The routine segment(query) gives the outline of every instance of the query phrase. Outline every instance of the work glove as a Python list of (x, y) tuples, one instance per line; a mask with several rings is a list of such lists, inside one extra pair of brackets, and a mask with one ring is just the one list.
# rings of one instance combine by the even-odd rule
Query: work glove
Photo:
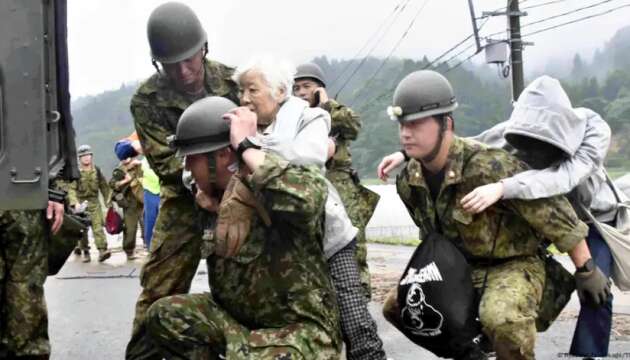
[(611, 294), (611, 285), (610, 281), (596, 265), (593, 270), (584, 272), (576, 272), (575, 275), (576, 287), (578, 294), (581, 303), (593, 307), (598, 307), (603, 305)]
[(236, 255), (249, 234), (253, 217), (258, 215), (266, 226), (271, 226), (271, 221), (269, 215), (262, 205), (260, 205), (252, 192), (243, 182), (239, 174), (234, 174), (228, 184), (219, 207), (217, 222), (216, 233), (215, 253), (219, 256), (228, 258)]

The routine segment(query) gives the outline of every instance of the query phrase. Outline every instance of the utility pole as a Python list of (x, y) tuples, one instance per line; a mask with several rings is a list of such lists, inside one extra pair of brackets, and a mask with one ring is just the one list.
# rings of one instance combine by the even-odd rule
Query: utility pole
[(512, 95), (513, 101), (516, 101), (524, 88), (524, 81), (523, 58), (522, 54), (523, 44), (521, 36), (520, 16), (525, 15), (519, 9), (519, 0), (508, 0), (508, 6), (507, 13), (509, 25), (509, 30), (510, 36), (509, 40), (511, 52), (510, 53), (510, 62), (512, 77)]
[(480, 42), (479, 35), (479, 33), (477, 23), (477, 19), (475, 13), (474, 7), (473, 0), (468, 0), (469, 5), (469, 9), (472, 22), (474, 36), (476, 44), (477, 53), (479, 53), (482, 49)]

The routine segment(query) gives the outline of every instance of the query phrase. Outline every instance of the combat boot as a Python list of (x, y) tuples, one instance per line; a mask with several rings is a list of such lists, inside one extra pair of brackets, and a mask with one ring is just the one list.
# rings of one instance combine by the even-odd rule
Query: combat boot
[(91, 258), (89, 250), (83, 250), (83, 255), (82, 262), (85, 263), (89, 263), (91, 260)]
[(111, 257), (111, 253), (109, 250), (105, 249), (99, 249), (99, 254), (98, 261), (101, 262), (105, 261), (106, 260)]

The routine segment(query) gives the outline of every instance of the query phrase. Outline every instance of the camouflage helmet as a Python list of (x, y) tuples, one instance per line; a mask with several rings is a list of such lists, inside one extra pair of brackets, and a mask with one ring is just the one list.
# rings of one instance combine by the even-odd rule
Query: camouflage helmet
[(396, 88), (393, 97), (393, 105), (387, 108), (388, 114), (393, 121), (406, 122), (440, 114), (449, 113), (456, 109), (458, 105), (452, 88), (448, 80), (442, 75), (434, 71), (428, 70), (422, 70), (413, 72), (402, 79)]
[(77, 150), (77, 154), (79, 158), (86, 155), (92, 155), (93, 153), (91, 149), (90, 145), (84, 144), (80, 146), (79, 147)]
[(319, 81), (324, 88), (326, 85), (322, 69), (315, 63), (305, 63), (298, 66), (296, 70), (298, 70), (294, 76), (294, 80), (297, 80), (307, 78), (311, 78)]
[(151, 50), (151, 55), (153, 59), (162, 63), (175, 63), (189, 58), (202, 48), (207, 41), (207, 35), (194, 11), (186, 5), (176, 2), (169, 2), (155, 8), (149, 18), (147, 25), (147, 34), (149, 43)]
[(230, 144), (230, 128), (228, 122), (223, 119), (223, 115), (238, 106), (230, 100), (222, 97), (214, 96), (204, 98), (193, 103), (180, 116), (175, 135), (170, 140), (170, 146), (177, 150), (177, 156), (183, 156), (211, 152), (225, 147)]

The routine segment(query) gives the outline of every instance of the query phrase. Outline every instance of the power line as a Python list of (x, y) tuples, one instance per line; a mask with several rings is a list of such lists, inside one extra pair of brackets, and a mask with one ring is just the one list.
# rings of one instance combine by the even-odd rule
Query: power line
[(568, 0), (553, 0), (555, 1), (550, 1), (543, 3), (531, 5), (527, 7), (522, 8), (521, 11), (540, 7), (553, 4), (563, 2)]
[[(509, 0), (508, 5), (507, 7), (499, 7), (489, 13), (494, 13), (502, 11), (506, 11), (506, 9), (508, 9), (511, 4), (513, 0)], [(521, 5), (529, 0), (521, 0), (520, 3)], [(478, 17), (477, 19), (487, 18), (489, 16), (481, 16), (483, 17)], [(563, 1), (565, 0), (561, 0)]]
[[(523, 37), (533, 36), (537, 34), (555, 29), (560, 27), (579, 22), (598, 17), (614, 12), (627, 7), (630, 7), (630, 2), (607, 10), (599, 13), (590, 15), (583, 17), (545, 28), (534, 31), (523, 35)], [(464, 63), (468, 61), (478, 53), (474, 53), (450, 68), (445, 72), (449, 72), (460, 66)]]
[[(441, 54), (421, 69), (425, 70), (433, 65), (450, 53), (462, 45), (474, 36), (474, 32), (469, 35)], [(447, 63), (451, 60), (457, 57), (474, 46), (475, 46), (474, 42), (473, 44), (468, 46), (444, 62)], [(488, 16), (484, 21), (479, 27), (478, 31), (480, 31), (488, 22), (490, 18)], [(372, 102), (378, 100), (384, 96), (387, 92), (387, 91), (382, 94), (375, 97), (368, 102)], [(364, 88), (376, 77), (376, 73), (366, 82), (366, 86)], [(494, 11), (498, 11), (506, 8), (499, 8)], [(355, 101), (358, 97), (358, 93), (354, 99)], [(528, 1), (529, 0), (523, 0), (521, 3)], [(381, 69), (382, 65), (377, 72)], [(510, 0), (510, 2), (514, 0)]]
[(459, 67), (464, 63), (468, 61), (478, 54), (480, 52), (475, 52), (466, 58), (455, 65), (446, 70), (445, 73), (447, 73)]
[[(529, 26), (538, 24), (546, 22), (557, 18), (566, 16), (585, 10), (599, 6), (612, 1), (618, 1), (616, 0), (604, 0), (599, 2), (579, 8), (573, 9), (573, 10), (558, 14), (545, 18), (532, 22), (521, 25), (521, 29), (525, 28)], [(503, 33), (505, 31), (501, 31), (490, 34), (487, 37), (498, 35)]]
[(465, 38), (444, 52), (426, 65), (423, 69), (424, 70), (430, 67), (445, 56), (460, 46), (468, 40), (474, 36), (474, 34), (471, 34)]
[(371, 35), (365, 43), (360, 49), (353, 57), (343, 69), (337, 77), (331, 82), (331, 86), (335, 84), (346, 72), (352, 65), (354, 61), (358, 59), (360, 54), (366, 49), (369, 44), (373, 41), (383, 28), (387, 22), (401, 7), (406, 1), (408, 2), (409, 0), (401, 0), (394, 8), (379, 26), (375, 32)]
[[(430, 62), (425, 66), (424, 66), (422, 70), (426, 70), (433, 65), (443, 58), (448, 54), (463, 44), (474, 36), (474, 32), (447, 50)], [(467, 47), (466, 48), (444, 62), (447, 62), (460, 55), (464, 52), (469, 49), (476, 45), (474, 44)], [(478, 30), (479, 32), (485, 26), (489, 19), (490, 18), (486, 18), (484, 22), (480, 26)]]
[(337, 92), (335, 98), (339, 97), (338, 96), (358, 71), (364, 64), (372, 53), (380, 43), (391, 28), (398, 18), (406, 8), (411, 0), (405, 0), (405, 2), (402, 6), (398, 12), (394, 17), (389, 25), (385, 31), (377, 41), (370, 49), (350, 75), (345, 81)]
[[(389, 60), (395, 51), (402, 42), (407, 35), (426, 6), (429, 0), (425, 0), (414, 16), (412, 20), (404, 32), (391, 50), (387, 56), (381, 63), (377, 69), (365, 84), (363, 88), (367, 88), (375, 78), (380, 71)], [(355, 96), (354, 101), (358, 98), (360, 92)]]
[(528, 23), (523, 25), (522, 28), (533, 25), (552, 20), (561, 17), (565, 16), (581, 11), (585, 10), (605, 4), (616, 0), (603, 0), (603, 1), (579, 8), (566, 12), (552, 16), (536, 21)]
[[(425, 70), (432, 66), (440, 60), (470, 39), (475, 35), (472, 33), (463, 39), (441, 54), (424, 67), (421, 70)], [(471, 45), (458, 53), (457, 55), (453, 56), (444, 62), (447, 62), (460, 55), (464, 52), (472, 47)], [(481, 31), (491, 18), (487, 16), (484, 21), (479, 27), (478, 31)], [(501, 7), (491, 12), (501, 11), (506, 9), (506, 7)], [(522, 0), (521, 4), (527, 1), (528, 0)], [(509, 1), (508, 6), (510, 5), (513, 0)], [(562, 1), (566, 0), (559, 0)]]
[(523, 37), (536, 35), (536, 34), (540, 33), (561, 27), (567, 25), (583, 21), (589, 19), (599, 17), (627, 7), (630, 7), (630, 3), (622, 5), (617, 7), (609, 9), (605, 11), (580, 18), (576, 19), (563, 23), (552, 26), (534, 31), (523, 35)]
[[(447, 64), (452, 60), (459, 57), (461, 55), (468, 50), (474, 47), (475, 45), (474, 43), (472, 44), (461, 50), (461, 51), (454, 55), (449, 58), (443, 62)], [(475, 51), (475, 54), (479, 52)]]

